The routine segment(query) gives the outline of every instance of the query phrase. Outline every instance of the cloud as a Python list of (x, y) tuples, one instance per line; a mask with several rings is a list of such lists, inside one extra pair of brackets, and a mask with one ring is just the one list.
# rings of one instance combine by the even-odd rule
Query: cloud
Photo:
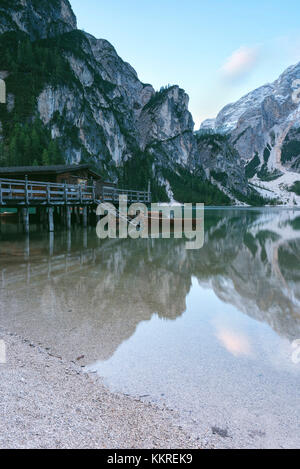
[(229, 80), (235, 80), (243, 77), (249, 73), (255, 66), (258, 60), (259, 54), (258, 47), (250, 47), (242, 46), (231, 54), (231, 56), (227, 59), (225, 63), (221, 68), (221, 72), (224, 77)]
[(240, 333), (233, 331), (223, 328), (225, 329), (220, 329), (218, 333), (217, 332), (217, 337), (221, 343), (226, 349), (229, 352), (233, 355), (237, 357), (242, 356), (251, 356), (251, 347), (248, 338)]

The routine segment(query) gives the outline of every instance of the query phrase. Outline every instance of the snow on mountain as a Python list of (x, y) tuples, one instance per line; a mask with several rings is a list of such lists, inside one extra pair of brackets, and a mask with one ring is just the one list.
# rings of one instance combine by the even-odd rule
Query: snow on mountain
[(227, 135), (231, 143), (245, 162), (247, 176), (253, 184), (261, 186), (258, 191), (265, 197), (271, 194), (272, 198), (277, 195), (283, 203), (294, 204), (294, 200), (299, 203), (297, 196), (292, 196), (286, 188), (291, 187), (295, 181), (300, 181), (300, 105), (297, 98), (300, 91), (300, 63), (290, 67), (273, 83), (265, 85), (247, 94), (236, 102), (229, 104), (222, 109), (216, 118), (205, 121), (200, 128), (200, 133), (210, 131)]

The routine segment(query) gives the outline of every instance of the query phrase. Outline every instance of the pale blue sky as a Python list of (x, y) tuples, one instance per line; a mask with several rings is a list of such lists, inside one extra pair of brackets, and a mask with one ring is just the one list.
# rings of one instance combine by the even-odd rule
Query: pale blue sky
[(166, 84), (179, 84), (190, 96), (190, 107), (197, 129), (204, 118), (214, 117), (223, 106), (239, 98), (244, 94), (259, 86), (276, 79), (284, 69), (300, 60), (300, 4), (299, 0), (168, 0), (70, 0), (78, 21), (78, 27), (100, 38), (106, 39), (112, 43), (121, 57), (135, 68), (141, 80), (146, 83), (150, 83), (157, 89)]

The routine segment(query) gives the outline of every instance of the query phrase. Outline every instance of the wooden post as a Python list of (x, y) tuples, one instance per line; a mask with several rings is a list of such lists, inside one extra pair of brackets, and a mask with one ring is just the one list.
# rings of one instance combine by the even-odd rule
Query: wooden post
[(29, 210), (28, 208), (24, 208), (22, 209), (23, 221), (23, 228), (25, 233), (29, 233)]
[(51, 201), (50, 187), (51, 186), (47, 185), (47, 202), (50, 203)]
[(68, 230), (72, 229), (71, 228), (71, 208), (70, 206), (66, 206), (66, 225)]
[(67, 186), (68, 185), (64, 184), (64, 200), (66, 204), (67, 202), (67, 197), (68, 199), (67, 194)]
[(86, 228), (87, 226), (88, 215), (87, 210), (87, 206), (84, 206), (83, 209), (83, 227)]
[(79, 207), (75, 207), (75, 210), (76, 222), (79, 226), (80, 224), (80, 207), (78, 206)]
[(87, 249), (88, 243), (88, 239), (87, 232), (86, 228), (83, 233), (83, 245), (84, 249)]
[(49, 207), (48, 212), (48, 224), (49, 232), (53, 232), (54, 230), (54, 211), (53, 207)]
[(18, 213), (18, 229), (22, 227), (23, 220), (22, 217), (22, 209), (20, 208), (17, 209)]
[(4, 204), (3, 203), (2, 190), (2, 184), (0, 180), (0, 205)]
[[(30, 256), (30, 239), (28, 234), (26, 237), (24, 248), (24, 254), (25, 260), (29, 260)], [(30, 269), (30, 266), (29, 267)]]
[(43, 211), (43, 226), (46, 227), (47, 227), (48, 219), (47, 220), (48, 215), (47, 212), (47, 208), (45, 207)]
[(27, 206), (29, 203), (28, 187), (28, 177), (26, 174), (25, 179), (25, 202)]
[(54, 248), (54, 233), (52, 232), (50, 232), (49, 239), (49, 256), (51, 257), (53, 256)]
[(151, 203), (151, 183), (149, 179), (148, 184), (148, 203)]
[(69, 253), (71, 250), (72, 239), (71, 236), (71, 232), (69, 229), (67, 236), (67, 249)]

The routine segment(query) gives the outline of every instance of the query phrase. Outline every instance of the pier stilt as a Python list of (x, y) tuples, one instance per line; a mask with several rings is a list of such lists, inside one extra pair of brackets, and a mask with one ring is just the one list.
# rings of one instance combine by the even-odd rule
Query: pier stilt
[(20, 208), (17, 209), (18, 217), (18, 230), (21, 230), (22, 228), (23, 219), (22, 218), (22, 209)]
[(29, 260), (30, 256), (30, 240), (29, 235), (27, 235), (25, 240), (24, 247), (24, 256), (25, 260)]
[(83, 245), (84, 249), (87, 249), (88, 243), (88, 236), (87, 229), (84, 229), (83, 236)]
[(27, 208), (23, 208), (22, 210), (23, 224), (23, 228), (25, 233), (29, 233), (29, 209)]
[(54, 211), (53, 207), (49, 207), (48, 210), (48, 224), (49, 232), (53, 232), (54, 230)]
[(54, 233), (52, 232), (50, 232), (49, 239), (49, 256), (51, 257), (53, 256), (54, 248)]
[(71, 231), (68, 231), (67, 236), (67, 249), (69, 253), (71, 250), (72, 239), (71, 236)]
[(80, 207), (75, 207), (74, 209), (76, 222), (79, 226), (80, 224)]
[(87, 207), (84, 207), (83, 210), (83, 227), (86, 228), (88, 223), (88, 216)]
[(68, 230), (72, 229), (71, 228), (71, 208), (70, 206), (66, 206), (66, 225)]

